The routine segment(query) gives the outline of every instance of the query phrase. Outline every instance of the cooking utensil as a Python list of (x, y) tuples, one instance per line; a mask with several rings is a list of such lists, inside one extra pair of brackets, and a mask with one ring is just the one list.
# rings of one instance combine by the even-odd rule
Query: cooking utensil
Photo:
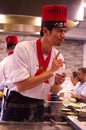
[(53, 119), (50, 119), (50, 120), (58, 130), (63, 130), (63, 127), (62, 126), (57, 124)]

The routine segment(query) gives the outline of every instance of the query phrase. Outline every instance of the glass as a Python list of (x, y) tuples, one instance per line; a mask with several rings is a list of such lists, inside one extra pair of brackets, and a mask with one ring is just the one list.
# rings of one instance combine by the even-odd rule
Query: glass
[(63, 101), (63, 105), (67, 107), (69, 105), (70, 105), (71, 93), (72, 92), (65, 92), (64, 94)]

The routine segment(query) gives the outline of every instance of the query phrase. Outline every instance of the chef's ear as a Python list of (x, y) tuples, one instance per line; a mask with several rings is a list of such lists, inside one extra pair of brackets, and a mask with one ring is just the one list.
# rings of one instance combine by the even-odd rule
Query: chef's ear
[(40, 36), (42, 36), (47, 32), (47, 28), (46, 27), (42, 27), (40, 31)]
[(48, 30), (49, 31), (47, 27), (43, 27), (43, 33), (46, 34), (47, 34)]

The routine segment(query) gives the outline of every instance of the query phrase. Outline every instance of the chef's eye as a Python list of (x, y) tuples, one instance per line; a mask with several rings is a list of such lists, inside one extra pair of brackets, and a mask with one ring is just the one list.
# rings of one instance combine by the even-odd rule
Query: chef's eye
[(60, 33), (65, 33), (66, 31), (66, 29), (57, 28), (57, 31)]

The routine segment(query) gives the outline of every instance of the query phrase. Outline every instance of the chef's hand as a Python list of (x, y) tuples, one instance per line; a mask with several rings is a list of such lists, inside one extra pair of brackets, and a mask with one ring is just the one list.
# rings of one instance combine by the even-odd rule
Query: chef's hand
[(52, 65), (52, 69), (51, 67), (52, 72), (54, 72), (59, 69), (59, 68), (63, 66), (63, 62), (62, 59), (57, 59), (58, 55), (58, 53), (54, 59), (53, 58)]
[(58, 85), (60, 85), (65, 81), (66, 75), (67, 74), (63, 73), (61, 75), (57, 73), (55, 76), (55, 83), (53, 84)]

